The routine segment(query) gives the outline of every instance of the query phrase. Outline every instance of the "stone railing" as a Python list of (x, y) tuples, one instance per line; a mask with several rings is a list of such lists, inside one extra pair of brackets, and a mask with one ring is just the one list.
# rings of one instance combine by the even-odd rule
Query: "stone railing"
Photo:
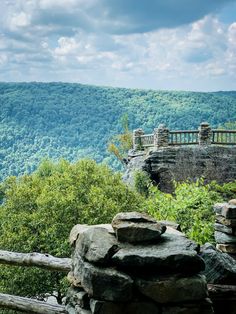
[(133, 131), (133, 148), (136, 150), (143, 150), (147, 148), (154, 147), (158, 148), (161, 147), (173, 146), (188, 145), (201, 145), (203, 146), (212, 144), (223, 145), (236, 145), (236, 130), (227, 130), (211, 129), (210, 125), (206, 122), (202, 122), (198, 130), (187, 130), (171, 131), (162, 123), (158, 128), (154, 129), (154, 134), (145, 134), (142, 129), (138, 129)]

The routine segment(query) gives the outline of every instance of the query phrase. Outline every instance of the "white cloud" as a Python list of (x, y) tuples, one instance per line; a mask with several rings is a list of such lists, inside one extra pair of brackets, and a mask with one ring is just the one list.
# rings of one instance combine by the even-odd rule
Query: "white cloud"
[(9, 28), (13, 30), (17, 30), (19, 28), (25, 27), (29, 26), (31, 21), (31, 17), (30, 15), (25, 13), (25, 12), (22, 11), (18, 13), (13, 13), (13, 15), (9, 17), (8, 21), (9, 25)]

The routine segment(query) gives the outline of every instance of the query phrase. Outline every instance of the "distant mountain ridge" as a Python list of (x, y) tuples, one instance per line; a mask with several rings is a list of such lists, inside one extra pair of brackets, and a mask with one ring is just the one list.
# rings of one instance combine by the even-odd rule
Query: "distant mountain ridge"
[(146, 132), (150, 132), (162, 122), (172, 129), (188, 129), (197, 128), (202, 121), (207, 121), (214, 127), (230, 121), (236, 121), (236, 91), (224, 91), (207, 93), (195, 92), (161, 91), (103, 87), (93, 86), (71, 83), (0, 83), (0, 180), (9, 175), (16, 175), (33, 171), (42, 158), (58, 159), (62, 157), (72, 161), (85, 157), (95, 158), (99, 162), (104, 161), (110, 163), (115, 169), (119, 165), (106, 151), (107, 143), (112, 136), (121, 131), (119, 120), (127, 112), (131, 129), (142, 127)]

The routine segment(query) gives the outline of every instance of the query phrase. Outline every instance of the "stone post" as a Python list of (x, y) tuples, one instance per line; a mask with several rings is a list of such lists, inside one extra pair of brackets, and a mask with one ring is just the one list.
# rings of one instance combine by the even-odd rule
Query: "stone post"
[(142, 150), (142, 147), (141, 136), (145, 134), (144, 133), (143, 129), (140, 128), (133, 131), (133, 149), (136, 150)]
[(199, 128), (198, 140), (199, 138), (199, 145), (203, 146), (210, 145), (211, 143), (212, 131), (210, 125), (206, 122), (202, 122)]
[(169, 143), (169, 130), (164, 124), (160, 124), (159, 127), (154, 129), (154, 147), (167, 147)]

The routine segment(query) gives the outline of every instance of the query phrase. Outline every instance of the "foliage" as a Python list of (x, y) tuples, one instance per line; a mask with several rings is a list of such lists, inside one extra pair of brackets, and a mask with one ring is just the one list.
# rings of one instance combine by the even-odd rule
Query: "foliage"
[(224, 201), (221, 195), (214, 190), (214, 183), (205, 185), (202, 179), (194, 183), (193, 182), (175, 183), (175, 194), (173, 195), (164, 193), (157, 189), (157, 187), (151, 186), (150, 188), (149, 197), (146, 201), (146, 205), (147, 211), (157, 219), (160, 220), (167, 220), (174, 221), (180, 224), (182, 231), (190, 238), (201, 244), (208, 242), (213, 242), (213, 231), (214, 215), (212, 207), (216, 202)]
[(132, 148), (132, 133), (129, 129), (128, 116), (126, 113), (123, 117), (122, 115), (121, 123), (122, 127), (122, 133), (120, 134), (115, 135), (108, 144), (108, 151), (114, 155), (119, 161), (123, 162), (123, 161), (127, 156), (128, 150)]
[(0, 180), (10, 175), (16, 175), (30, 173), (35, 170), (41, 159), (47, 157), (56, 160), (63, 158), (73, 161), (89, 156), (99, 162), (104, 160), (116, 169), (120, 168), (120, 162), (107, 151), (107, 144), (112, 137), (122, 133), (122, 127), (117, 122), (126, 113), (129, 118), (129, 126), (131, 130), (141, 127), (149, 134), (161, 123), (165, 123), (170, 129), (196, 129), (202, 121), (208, 121), (213, 128), (230, 120), (236, 115), (236, 92), (203, 93), (159, 91), (117, 88), (100, 87), (66, 83), (0, 83), (0, 139), (1, 143), (0, 156)]
[(136, 191), (142, 195), (142, 196), (147, 197), (149, 196), (149, 187), (151, 186), (151, 182), (150, 177), (147, 172), (145, 172), (141, 170), (137, 170), (134, 175), (134, 186)]
[[(60, 257), (70, 256), (70, 249), (68, 243), (68, 236), (71, 229), (75, 224), (82, 223), (93, 224), (110, 222), (112, 218), (117, 212), (139, 210), (142, 201), (140, 196), (126, 187), (122, 182), (119, 174), (113, 174), (106, 165), (97, 165), (93, 160), (82, 160), (74, 164), (61, 160), (57, 165), (46, 159), (33, 174), (20, 177), (10, 177), (2, 183), (1, 191), (4, 195), (3, 203), (0, 207), (0, 248), (11, 251), (48, 253)], [(0, 291), (7, 293), (42, 298), (46, 292), (52, 294), (55, 290), (59, 295), (63, 294), (62, 286), (63, 275), (56, 272), (43, 271), (35, 268), (11, 267), (5, 266), (0, 269)]]

